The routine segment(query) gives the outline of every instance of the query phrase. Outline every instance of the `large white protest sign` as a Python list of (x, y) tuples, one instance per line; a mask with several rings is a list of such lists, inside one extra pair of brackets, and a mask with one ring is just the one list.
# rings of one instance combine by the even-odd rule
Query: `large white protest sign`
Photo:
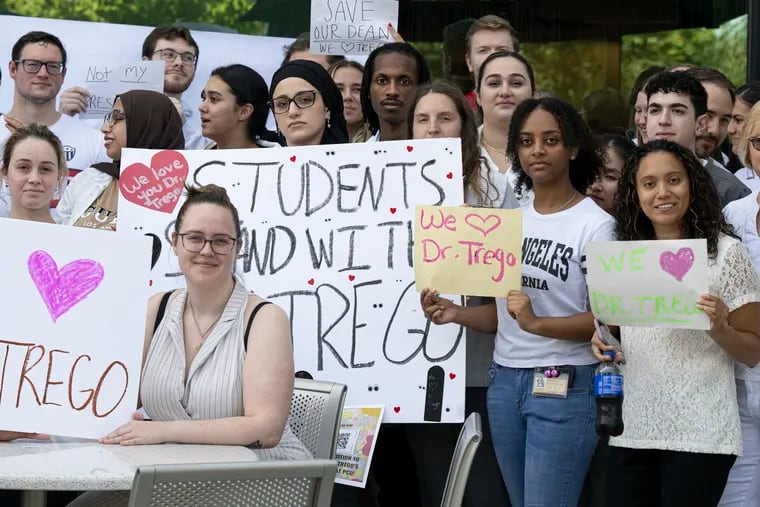
[(393, 41), (388, 25), (397, 26), (399, 0), (311, 0), (310, 51), (315, 54), (348, 55), (368, 55), (376, 48), (386, 43)]
[(122, 153), (118, 231), (142, 233), (154, 237), (156, 263), (152, 271), (153, 288), (160, 290), (184, 285), (169, 241), (177, 212), (183, 200), (181, 193), (184, 178), (195, 184), (214, 183), (225, 187), (239, 210), (242, 227), (242, 247), (236, 268), (250, 289), (282, 306), (291, 317), (296, 367), (318, 378), (349, 384), (347, 403), (354, 405), (386, 405), (386, 420), (395, 422), (462, 421), (465, 378), (463, 332), (458, 326), (431, 326), (420, 309), (413, 274), (413, 212), (416, 204), (460, 204), (463, 199), (460, 140), (437, 140), (242, 150), (169, 151), (127, 150)]
[(654, 326), (674, 328), (710, 329), (709, 319), (696, 305), (697, 298), (708, 290), (707, 267), (707, 248), (705, 239), (679, 240), (593, 242), (586, 245), (587, 279), (591, 308), (596, 318), (607, 324), (650, 327)]
[[(71, 78), (86, 75), (87, 69), (95, 63), (110, 62), (115, 65), (125, 65), (141, 59), (142, 43), (153, 27), (14, 16), (0, 16), (0, 58), (7, 62), (11, 60), (11, 49), (14, 43), (27, 32), (34, 30), (46, 31), (59, 37), (68, 53), (67, 74), (63, 85), (63, 89), (79, 84)], [(247, 65), (257, 71), (268, 83), (274, 71), (280, 66), (284, 52), (283, 48), (293, 39), (200, 31), (193, 30), (192, 35), (200, 49), (195, 78), (181, 100), (186, 114), (192, 115), (186, 120), (193, 122), (200, 129), (197, 109), (202, 91), (212, 70), (220, 66), (238, 63)], [(3, 85), (0, 89), (0, 113), (10, 110), (13, 98), (13, 84), (4, 72)]]
[(83, 118), (96, 118), (101, 120), (105, 114), (110, 112), (116, 95), (132, 90), (147, 90), (163, 92), (164, 84), (164, 61), (138, 61), (122, 65), (108, 63), (93, 63), (89, 65), (85, 74), (78, 79), (72, 79), (69, 75), (70, 84), (82, 86), (91, 91), (86, 112), (79, 115)]
[(4, 290), (0, 292), (0, 360), (2, 364), (0, 383), (0, 429), (39, 432), (75, 437), (100, 438), (130, 419), (137, 405), (147, 303), (150, 242), (136, 234), (117, 235), (111, 232), (0, 218), (0, 234), (4, 239), (0, 276), (4, 283)]

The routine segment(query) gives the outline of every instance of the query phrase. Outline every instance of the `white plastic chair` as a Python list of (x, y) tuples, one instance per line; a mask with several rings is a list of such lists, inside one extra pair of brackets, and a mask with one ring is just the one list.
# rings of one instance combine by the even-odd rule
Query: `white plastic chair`
[(296, 378), (289, 417), (290, 428), (293, 432), (312, 454), (316, 459), (335, 459), (337, 439), (347, 388), (344, 384), (330, 382)]
[(442, 507), (460, 507), (463, 497), (474, 457), (482, 439), (482, 424), (480, 414), (474, 411), (466, 419), (460, 432), (454, 454), (450, 466), (441, 504)]
[(310, 460), (306, 461), (281, 461), (164, 465), (140, 466), (135, 474), (128, 507), (170, 506), (197, 507), (223, 506), (300, 507), (329, 507), (337, 465), (335, 460)]

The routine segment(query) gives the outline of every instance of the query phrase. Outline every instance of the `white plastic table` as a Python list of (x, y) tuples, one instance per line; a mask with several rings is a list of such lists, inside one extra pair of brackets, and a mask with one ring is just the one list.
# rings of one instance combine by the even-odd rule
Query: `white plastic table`
[(137, 467), (142, 465), (257, 461), (258, 457), (251, 449), (241, 446), (174, 444), (128, 446), (103, 445), (93, 441), (53, 437), (52, 441), (18, 440), (11, 442), (0, 442), (0, 489), (24, 490), (24, 507), (44, 507), (46, 490), (84, 491), (91, 490), (130, 490)]

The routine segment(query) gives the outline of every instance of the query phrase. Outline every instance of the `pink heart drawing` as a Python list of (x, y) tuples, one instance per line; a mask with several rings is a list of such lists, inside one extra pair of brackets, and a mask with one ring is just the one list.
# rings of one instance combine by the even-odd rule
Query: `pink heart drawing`
[(692, 249), (688, 247), (684, 247), (679, 249), (677, 253), (667, 251), (660, 254), (660, 265), (663, 271), (669, 274), (680, 282), (689, 271), (693, 264), (694, 260), (694, 253)]
[(125, 168), (122, 172), (119, 181), (119, 187), (122, 194), (128, 201), (145, 208), (171, 214), (174, 210), (180, 199), (189, 170), (188, 162), (181, 153), (171, 150), (164, 150), (153, 155), (149, 167), (141, 163), (135, 163)]
[(27, 263), (29, 273), (49, 312), (54, 322), (65, 313), (95, 290), (102, 281), (104, 274), (103, 266), (96, 261), (87, 259), (78, 259), (67, 264), (59, 270), (54, 259), (46, 252), (41, 249), (30, 254)]
[(500, 217), (496, 215), (490, 215), (483, 217), (475, 213), (471, 213), (465, 216), (465, 221), (471, 228), (480, 232), (486, 237), (491, 232), (496, 229), (501, 225), (502, 221)]

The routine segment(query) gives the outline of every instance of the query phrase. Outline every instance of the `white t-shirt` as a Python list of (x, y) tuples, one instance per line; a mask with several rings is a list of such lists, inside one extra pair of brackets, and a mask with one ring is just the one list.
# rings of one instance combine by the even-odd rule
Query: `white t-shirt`
[[(585, 247), (588, 242), (614, 240), (614, 219), (589, 198), (585, 198), (573, 207), (556, 213), (542, 215), (536, 212), (532, 202), (522, 206), (523, 215), (522, 274), (522, 292), (530, 297), (533, 310), (536, 316), (557, 317), (569, 316), (589, 311), (588, 292), (585, 277)], [(497, 298), (498, 328), (493, 361), (501, 365), (516, 368), (525, 368), (558, 365), (587, 365), (597, 363), (588, 342), (578, 342), (556, 339), (532, 334), (522, 330), (514, 319), (507, 312), (506, 298)]]
[[(610, 439), (610, 445), (639, 449), (656, 449), (686, 452), (742, 455), (742, 437), (736, 395), (733, 359), (703, 330), (621, 326), (621, 342), (627, 363), (621, 366), (625, 380), (623, 407), (625, 430), (621, 436)], [(760, 282), (745, 247), (733, 237), (720, 236), (717, 259), (708, 259), (708, 278), (709, 292), (721, 298), (731, 311), (751, 302), (760, 302)]]
[[(500, 189), (506, 182), (510, 185), (516, 198), (517, 196), (517, 184), (518, 176), (517, 172), (513, 170), (508, 160), (509, 165), (508, 170), (504, 173), (501, 172), (496, 164), (483, 144), (481, 142), (480, 147), (481, 156), (491, 168), (492, 180), (495, 185)], [(520, 204), (523, 205), (531, 201), (533, 197), (533, 191), (526, 189), (522, 195), (518, 199)], [(478, 129), (479, 139), (482, 139), (483, 124)]]
[[(516, 197), (507, 177), (485, 159), (481, 158), (479, 173), (475, 182), (480, 192), (478, 193), (468, 186), (465, 190), (465, 201), (468, 205), (473, 206), (492, 207), (496, 208), (511, 209), (519, 208), (521, 204)], [(484, 203), (481, 194), (487, 196)]]
[[(102, 133), (92, 128), (82, 121), (62, 114), (59, 120), (48, 127), (62, 142), (70, 179), (83, 170), (99, 162), (109, 162), (110, 160), (105, 151)], [(8, 216), (10, 211), (11, 203), (10, 191), (8, 185), (4, 183), (0, 189), (0, 216)], [(53, 201), (60, 198), (57, 191)], [(4, 138), (2, 145), (6, 142)]]
[(752, 168), (744, 167), (736, 171), (735, 176), (755, 194), (760, 190), (760, 178), (755, 172)]
[(197, 110), (182, 102), (184, 117), (183, 130), (183, 134), (185, 142), (185, 150), (200, 150), (205, 148), (212, 141), (202, 136), (199, 115)]
[[(752, 194), (728, 204), (723, 211), (727, 221), (734, 227), (735, 231), (748, 251), (756, 271), (760, 274), (760, 238), (757, 231), (757, 216), (760, 210), (757, 199), (759, 190), (755, 190)], [(760, 366), (751, 369), (746, 365), (737, 362), (735, 372), (737, 378), (749, 380), (760, 381)]]

